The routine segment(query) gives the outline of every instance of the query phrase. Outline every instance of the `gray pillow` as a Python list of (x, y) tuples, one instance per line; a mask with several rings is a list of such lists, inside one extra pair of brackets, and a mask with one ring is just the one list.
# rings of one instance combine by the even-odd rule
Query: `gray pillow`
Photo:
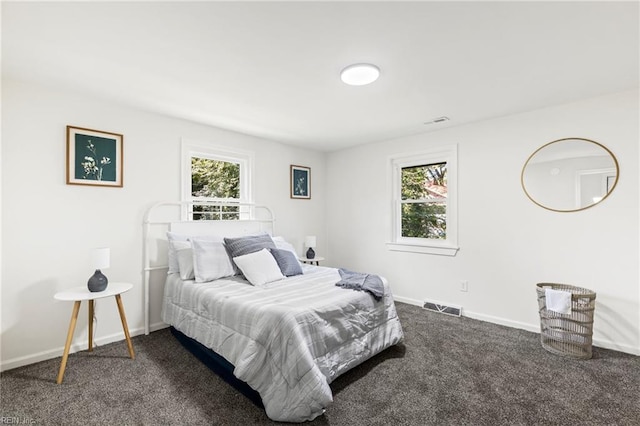
[(232, 258), (256, 252), (264, 248), (276, 248), (275, 244), (268, 234), (262, 234), (256, 235), (232, 238), (224, 238), (225, 245), (230, 257)]
[(302, 269), (295, 255), (291, 252), (287, 250), (275, 248), (270, 248), (269, 250), (276, 261), (283, 275), (288, 276), (286, 277), (292, 276), (299, 275), (303, 273)]

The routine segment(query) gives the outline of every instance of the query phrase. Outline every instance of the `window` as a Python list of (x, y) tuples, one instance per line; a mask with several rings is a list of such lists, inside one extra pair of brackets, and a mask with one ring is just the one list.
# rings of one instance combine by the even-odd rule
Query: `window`
[[(253, 156), (251, 153), (206, 146), (183, 140), (182, 149), (182, 188), (184, 201), (222, 201), (230, 203), (247, 203), (251, 201), (251, 172)], [(248, 210), (239, 206), (217, 206), (195, 205), (192, 210), (184, 209), (183, 218), (187, 220), (230, 220), (238, 219)]]
[(456, 185), (457, 157), (456, 146), (448, 148), (393, 157), (391, 161), (391, 178), (393, 191), (392, 240), (387, 246), (392, 250), (447, 255), (454, 256), (457, 251), (457, 208)]
[(401, 236), (404, 237), (446, 240), (447, 193), (447, 162), (440, 163), (405, 167), (400, 168), (401, 178), (401, 215)]

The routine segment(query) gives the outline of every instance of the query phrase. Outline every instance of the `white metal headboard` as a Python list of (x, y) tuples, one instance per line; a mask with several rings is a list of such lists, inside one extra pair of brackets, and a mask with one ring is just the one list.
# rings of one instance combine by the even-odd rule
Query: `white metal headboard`
[[(189, 235), (216, 235), (231, 237), (267, 232), (273, 236), (275, 232), (275, 219), (273, 213), (268, 207), (247, 203), (212, 201), (175, 201), (171, 202), (160, 202), (147, 209), (143, 219), (143, 266), (145, 335), (150, 333), (150, 284), (152, 271), (165, 271), (168, 267), (167, 263), (168, 243), (166, 232), (171, 231)], [(199, 206), (211, 210), (218, 211), (194, 212), (194, 208)], [(190, 220), (194, 215), (207, 217), (196, 220)]]

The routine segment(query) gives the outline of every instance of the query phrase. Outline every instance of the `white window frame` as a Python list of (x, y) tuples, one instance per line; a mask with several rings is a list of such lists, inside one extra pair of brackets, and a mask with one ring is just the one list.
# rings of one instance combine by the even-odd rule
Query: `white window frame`
[[(216, 146), (202, 142), (182, 138), (181, 147), (181, 199), (188, 202), (191, 201), (203, 200), (244, 203), (253, 203), (253, 196), (252, 192), (253, 182), (254, 153), (253, 152)], [(221, 161), (236, 163), (240, 165), (240, 199), (198, 197), (191, 197), (192, 179), (191, 161), (192, 157), (204, 158)], [(182, 210), (182, 220), (193, 220), (193, 215), (189, 210), (187, 205)], [(242, 208), (240, 212), (240, 219), (248, 219), (251, 212), (249, 208)]]
[[(459, 249), (458, 244), (457, 168), (457, 144), (413, 153), (404, 153), (392, 156), (389, 162), (391, 189), (392, 210), (391, 239), (387, 244), (388, 250), (450, 256), (455, 256)], [(433, 164), (447, 162), (447, 213), (446, 218), (447, 226), (446, 239), (433, 239), (402, 236), (401, 192), (402, 178), (402, 168)]]

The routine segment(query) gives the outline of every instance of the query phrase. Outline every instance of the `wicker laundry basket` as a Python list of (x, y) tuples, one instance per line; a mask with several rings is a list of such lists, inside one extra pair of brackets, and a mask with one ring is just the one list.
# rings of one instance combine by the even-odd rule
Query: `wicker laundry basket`
[[(549, 283), (537, 283), (537, 292), (541, 325), (541, 343), (544, 349), (554, 354), (582, 359), (590, 359), (592, 355), (592, 338), (596, 293), (588, 289), (565, 284)], [(550, 288), (556, 290), (571, 292), (571, 314), (563, 314), (546, 309), (545, 288)]]

